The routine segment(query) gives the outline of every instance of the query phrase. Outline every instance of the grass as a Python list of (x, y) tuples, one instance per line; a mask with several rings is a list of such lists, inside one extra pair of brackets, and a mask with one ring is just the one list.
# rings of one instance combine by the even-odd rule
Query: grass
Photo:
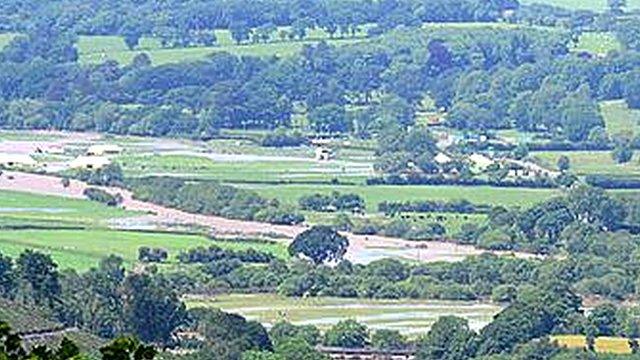
[[(595, 342), (595, 347), (596, 351), (602, 353), (625, 354), (630, 354), (631, 350), (628, 343), (628, 339), (617, 337), (598, 337)], [(557, 341), (560, 346), (576, 349), (581, 349), (586, 347), (586, 338), (581, 335), (561, 335), (557, 336), (553, 336), (551, 340)]]
[[(578, 9), (598, 11), (603, 11), (607, 9), (607, 0), (523, 0), (522, 3), (525, 4), (541, 3), (572, 9)], [(628, 8), (640, 8), (640, 0), (627, 0)]]
[(629, 136), (632, 137), (640, 134), (640, 110), (630, 109), (624, 100), (618, 100), (616, 101), (612, 101), (602, 102), (600, 105), (601, 113), (604, 119), (607, 132), (612, 136), (619, 135)]
[(115, 254), (121, 256), (129, 266), (137, 260), (138, 249), (143, 246), (165, 248), (169, 253), (171, 263), (180, 251), (194, 247), (216, 245), (226, 249), (231, 249), (235, 250), (253, 248), (257, 250), (269, 252), (282, 258), (287, 257), (286, 248), (279, 244), (249, 241), (233, 241), (212, 240), (203, 236), (162, 233), (150, 233), (101, 229), (91, 229), (87, 230), (12, 230), (0, 232), (0, 252), (12, 256), (16, 256), (26, 249), (33, 249), (50, 254), (54, 260), (64, 268), (73, 268), (77, 270), (85, 270), (94, 266), (103, 258), (111, 254)]
[(89, 201), (55, 196), (51, 196), (9, 191), (0, 191), (0, 226), (17, 225), (68, 226), (101, 226), (108, 219), (120, 218), (135, 215), (135, 213)]
[[(220, 42), (217, 46), (205, 47), (175, 48), (162, 48), (156, 39), (142, 39), (139, 49), (129, 50), (120, 36), (80, 36), (78, 46), (81, 63), (90, 64), (101, 63), (107, 60), (114, 60), (121, 64), (129, 64), (137, 54), (147, 53), (154, 65), (159, 65), (176, 62), (201, 60), (216, 52), (227, 52), (239, 56), (248, 56), (269, 57), (273, 56), (288, 57), (296, 54), (307, 44), (317, 43), (319, 39), (311, 37), (302, 41), (281, 41), (266, 43), (237, 45), (227, 39), (226, 31), (220, 30), (216, 32), (221, 33), (218, 38)], [(361, 40), (361, 38), (328, 39), (327, 41), (337, 46), (354, 43)]]
[(563, 155), (567, 156), (570, 160), (571, 166), (571, 170), (578, 175), (600, 174), (632, 176), (640, 176), (640, 161), (639, 154), (635, 153), (633, 158), (630, 162), (623, 164), (617, 164), (613, 159), (610, 151), (572, 151), (568, 152), (536, 152), (532, 154), (544, 163), (542, 164), (555, 169), (559, 157)]
[(0, 33), (0, 49), (1, 49), (8, 45), (11, 41), (16, 35), (17, 34), (11, 33)]
[(612, 51), (622, 50), (622, 45), (615, 36), (614, 34), (602, 32), (586, 32), (581, 35), (578, 44), (573, 50), (578, 52), (585, 51), (594, 54), (605, 55)]
[(301, 196), (317, 193), (329, 194), (333, 191), (338, 191), (342, 193), (356, 193), (364, 198), (369, 211), (377, 211), (377, 205), (384, 201), (402, 201), (437, 200), (449, 201), (465, 199), (478, 204), (486, 204), (508, 206), (517, 206), (526, 207), (560, 194), (558, 190), (546, 189), (501, 188), (486, 186), (472, 186), (468, 187), (460, 186), (364, 186), (302, 185), (252, 185), (241, 185), (254, 190), (268, 198), (275, 198), (285, 203), (295, 205)]
[(409, 335), (425, 334), (439, 316), (455, 315), (467, 318), (472, 328), (478, 329), (487, 324), (500, 309), (495, 305), (464, 302), (429, 301), (421, 300), (382, 300), (327, 298), (288, 298), (272, 294), (253, 294), (249, 295), (231, 294), (204, 300), (186, 300), (187, 307), (215, 307), (226, 311), (240, 314), (269, 326), (279, 321), (286, 320), (296, 324), (313, 324), (324, 330), (341, 320), (354, 318), (374, 329), (382, 328), (395, 329)]

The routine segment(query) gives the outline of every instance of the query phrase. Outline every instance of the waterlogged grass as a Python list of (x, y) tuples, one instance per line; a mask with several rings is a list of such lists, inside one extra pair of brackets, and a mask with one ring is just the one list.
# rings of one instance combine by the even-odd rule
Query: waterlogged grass
[(409, 335), (418, 335), (427, 332), (429, 328), (440, 316), (455, 315), (468, 319), (472, 328), (479, 329), (486, 325), (501, 308), (495, 305), (466, 302), (457, 302), (414, 300), (382, 300), (327, 298), (288, 298), (272, 294), (254, 294), (248, 295), (230, 294), (202, 300), (187, 299), (187, 307), (212, 307), (243, 315), (250, 319), (259, 321), (267, 326), (285, 320), (297, 324), (308, 324), (317, 326), (323, 330), (342, 320), (351, 318), (366, 324), (372, 329), (381, 328), (395, 329)]
[(301, 196), (317, 193), (329, 194), (333, 191), (338, 191), (342, 193), (356, 193), (364, 198), (369, 211), (377, 211), (378, 204), (384, 201), (397, 201), (402, 202), (409, 201), (432, 200), (451, 201), (465, 199), (473, 203), (494, 205), (527, 207), (562, 193), (558, 190), (552, 189), (504, 188), (485, 186), (369, 186), (364, 185), (356, 186), (310, 185), (274, 185), (248, 184), (240, 186), (256, 191), (267, 198), (275, 198), (285, 203), (295, 205)]
[(201, 155), (154, 155), (128, 156), (122, 157), (118, 160), (127, 175), (134, 176), (167, 175), (201, 179), (216, 180), (232, 183), (237, 182), (301, 182), (312, 181), (329, 182), (336, 177), (342, 180), (363, 183), (365, 179), (373, 174), (372, 164), (362, 162), (343, 162), (339, 161), (325, 162), (318, 162), (310, 158), (293, 158), (279, 157), (265, 158), (258, 155), (229, 155), (214, 155), (208, 157)]
[[(596, 351), (602, 353), (625, 354), (630, 354), (631, 350), (629, 346), (628, 339), (617, 337), (600, 337), (595, 340), (595, 347)], [(585, 336), (579, 335), (560, 335), (558, 336), (553, 336), (552, 340), (557, 342), (560, 346), (575, 349), (584, 349), (586, 346), (586, 340)]]
[(99, 260), (109, 255), (114, 254), (122, 257), (129, 266), (137, 260), (138, 249), (143, 246), (167, 249), (172, 263), (180, 251), (195, 247), (216, 245), (226, 249), (238, 250), (251, 248), (272, 253), (277, 256), (283, 258), (287, 257), (286, 248), (281, 244), (250, 241), (221, 241), (209, 239), (203, 236), (162, 233), (150, 233), (101, 229), (92, 229), (88, 230), (13, 230), (0, 232), (0, 252), (12, 256), (16, 256), (26, 249), (32, 249), (47, 253), (63, 268), (72, 268), (78, 270), (85, 270), (97, 264)]
[(601, 103), (600, 107), (602, 115), (604, 119), (607, 132), (612, 136), (619, 135), (632, 136), (640, 134), (640, 110), (630, 109), (624, 100), (620, 100), (616, 101), (609, 101)]

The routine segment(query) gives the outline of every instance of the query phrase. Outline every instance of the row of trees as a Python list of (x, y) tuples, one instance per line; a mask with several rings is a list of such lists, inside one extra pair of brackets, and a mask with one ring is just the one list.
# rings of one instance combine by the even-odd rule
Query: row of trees
[(163, 178), (147, 178), (130, 180), (127, 185), (133, 192), (134, 198), (186, 211), (191, 213), (223, 216), (230, 218), (246, 220), (255, 220), (279, 224), (298, 224), (304, 221), (304, 216), (297, 214), (294, 210), (285, 208), (276, 201), (264, 199), (252, 191), (244, 190), (210, 181), (196, 182), (190, 182), (182, 179), (167, 177)]

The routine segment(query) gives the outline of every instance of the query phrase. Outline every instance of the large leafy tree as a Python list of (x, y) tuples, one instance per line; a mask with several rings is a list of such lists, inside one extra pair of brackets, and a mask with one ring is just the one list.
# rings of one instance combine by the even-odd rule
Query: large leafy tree
[(369, 342), (369, 333), (366, 326), (357, 322), (354, 320), (348, 319), (350, 320), (345, 320), (338, 323), (326, 332), (323, 343), (327, 346), (350, 348), (364, 348)]
[(57, 268), (57, 264), (53, 262), (50, 256), (30, 250), (26, 250), (19, 257), (17, 261), (17, 272), (20, 283), (20, 291), (23, 299), (36, 305), (52, 307), (60, 299), (61, 289), (59, 279), (59, 274)]
[(169, 341), (174, 330), (186, 321), (186, 307), (179, 299), (174, 291), (160, 279), (151, 277), (147, 274), (132, 274), (125, 280), (124, 291), (126, 300), (124, 317), (128, 327), (144, 341), (164, 343)]
[(302, 255), (310, 259), (316, 264), (320, 264), (333, 261), (337, 262), (341, 260), (346, 253), (349, 245), (349, 240), (328, 226), (315, 226), (298, 235), (294, 240), (289, 247), (289, 253), (293, 256), (298, 256)]
[(419, 343), (416, 359), (421, 360), (464, 360), (474, 356), (473, 341), (475, 334), (469, 327), (467, 320), (453, 316), (446, 316), (438, 319), (431, 328), (429, 332)]

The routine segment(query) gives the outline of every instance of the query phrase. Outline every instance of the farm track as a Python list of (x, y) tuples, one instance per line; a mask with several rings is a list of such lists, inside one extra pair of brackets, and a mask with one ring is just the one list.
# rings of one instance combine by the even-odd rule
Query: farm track
[[(125, 189), (113, 187), (103, 187), (102, 189), (112, 194), (120, 194), (123, 198), (122, 207), (127, 210), (145, 213), (135, 218), (137, 222), (161, 225), (196, 225), (211, 228), (216, 235), (259, 236), (281, 237), (288, 241), (308, 228), (303, 226), (274, 225), (260, 222), (229, 219), (217, 216), (194, 214), (134, 199), (131, 192)], [(362, 263), (388, 256), (395, 256), (422, 262), (449, 261), (459, 261), (468, 256), (489, 252), (472, 246), (436, 241), (413, 242), (402, 239), (379, 236), (368, 236), (344, 233), (349, 238), (350, 246), (346, 256), (351, 261)], [(60, 177), (11, 171), (5, 171), (0, 177), (0, 190), (16, 191), (81, 199), (85, 198), (83, 192), (90, 185), (73, 179), (68, 187), (63, 187)], [(536, 256), (528, 253), (494, 252), (498, 255), (507, 255), (522, 258), (531, 258)], [(375, 259), (370, 255), (375, 252)]]

